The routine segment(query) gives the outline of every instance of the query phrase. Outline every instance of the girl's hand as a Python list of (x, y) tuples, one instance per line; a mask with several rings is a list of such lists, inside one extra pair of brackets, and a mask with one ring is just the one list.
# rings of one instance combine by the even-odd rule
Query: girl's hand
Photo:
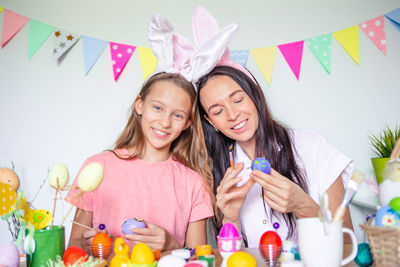
[(84, 230), (83, 232), (82, 230), (80, 244), (83, 249), (87, 252), (90, 252), (91, 250), (91, 245), (94, 237), (98, 232), (94, 230)]
[(137, 235), (132, 234), (132, 235), (129, 234), (125, 235), (125, 238), (135, 244), (140, 242), (148, 245), (153, 251), (158, 249), (162, 251), (176, 249), (181, 248), (178, 243), (174, 238), (168, 231), (161, 227), (157, 225), (148, 222), (144, 222), (146, 223), (146, 228), (135, 228), (131, 231)]
[(301, 187), (271, 168), (271, 174), (266, 174), (257, 170), (253, 170), (250, 175), (253, 179), (263, 187), (264, 191), (264, 199), (271, 208), (281, 213), (286, 213), (293, 212), (298, 218), (318, 216), (318, 212), (319, 206), (310, 196), (301, 189)]
[(226, 172), (219, 186), (217, 187), (216, 202), (218, 207), (224, 215), (224, 223), (229, 222), (237, 225), (239, 217), (239, 213), (247, 194), (251, 187), (254, 183), (254, 179), (250, 179), (242, 186), (238, 188), (236, 184), (242, 180), (242, 178), (236, 176), (243, 170), (243, 163), (239, 163), (234, 165), (234, 167), (229, 167)]

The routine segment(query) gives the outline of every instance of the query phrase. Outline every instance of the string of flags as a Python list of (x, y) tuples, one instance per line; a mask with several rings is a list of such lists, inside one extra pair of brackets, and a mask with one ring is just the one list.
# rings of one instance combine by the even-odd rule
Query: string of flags
[[(336, 39), (354, 61), (359, 65), (359, 29), (361, 29), (382, 53), (386, 56), (385, 18), (393, 24), (396, 29), (400, 31), (400, 8), (356, 25), (331, 33), (324, 34), (316, 37), (294, 42), (259, 48), (236, 50), (230, 50), (230, 58), (246, 68), (249, 51), (267, 83), (270, 85), (276, 53), (278, 49), (291, 69), (297, 80), (300, 80), (300, 74), (304, 44), (308, 46), (318, 61), (327, 73), (331, 73), (331, 52), (332, 36)], [(116, 82), (133, 54), (137, 51), (142, 69), (143, 78), (146, 79), (155, 69), (157, 61), (150, 48), (112, 42), (70, 32), (24, 16), (0, 6), (0, 13), (3, 12), (3, 24), (0, 44), (2, 48), (29, 22), (28, 50), (28, 59), (30, 59), (49, 37), (53, 35), (53, 57), (55, 61), (66, 56), (80, 38), (82, 41), (85, 76), (88, 74), (100, 56), (109, 45), (114, 78)]]

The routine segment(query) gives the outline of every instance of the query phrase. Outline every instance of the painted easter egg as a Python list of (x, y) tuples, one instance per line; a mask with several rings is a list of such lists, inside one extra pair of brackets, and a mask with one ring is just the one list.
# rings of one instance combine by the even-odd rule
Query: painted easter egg
[(82, 248), (74, 246), (70, 246), (72, 247), (67, 248), (64, 253), (63, 256), (63, 261), (65, 266), (72, 266), (81, 264), (87, 261), (88, 260), (88, 256), (87, 254)]
[(157, 267), (181, 267), (185, 266), (186, 262), (185, 260), (175, 255), (167, 255), (162, 257), (161, 257), (157, 265)]
[(17, 174), (12, 170), (8, 168), (0, 168), (0, 182), (6, 184), (10, 185), (15, 191), (17, 191), (20, 185), (20, 180)]
[(259, 247), (260, 251), (264, 258), (268, 261), (276, 261), (280, 256), (281, 251), (282, 243), (280, 236), (274, 231), (268, 231), (264, 233), (260, 239), (260, 243)]
[(400, 215), (400, 197), (396, 197), (394, 198), (390, 201), (389, 206), (395, 211), (396, 211), (397, 214)]
[(274, 231), (268, 231), (264, 233), (260, 239), (260, 245), (275, 245), (279, 247), (283, 246), (282, 245), (282, 242), (280, 236)]
[(227, 238), (235, 238), (240, 237), (240, 236), (236, 228), (233, 224), (229, 223), (225, 223), (221, 228), (219, 234), (220, 237)]
[(20, 256), (18, 249), (15, 245), (11, 244), (2, 244), (4, 245), (0, 245), (0, 266), (18, 267), (19, 266)]
[(67, 168), (65, 164), (61, 163), (56, 163), (50, 170), (48, 176), (48, 182), (53, 188), (57, 189), (63, 189), (67, 184), (69, 180), (69, 173)]
[(0, 183), (0, 216), (6, 215), (7, 214), (13, 210), (14, 210), (17, 198), (17, 196), (16, 192), (12, 186), (8, 184), (2, 183)]
[(241, 246), (241, 239), (239, 234), (237, 230), (233, 224), (229, 223), (225, 223), (221, 228), (221, 229), (217, 238), (219, 250), (223, 252), (235, 252), (240, 250)]
[(153, 251), (151, 250), (149, 246), (143, 243), (137, 243), (132, 250), (131, 257), (131, 262), (134, 264), (144, 265), (148, 265), (153, 264), (155, 260), (154, 257)]
[(270, 174), (271, 169), (271, 165), (269, 161), (264, 158), (255, 158), (252, 163), (251, 165), (251, 169), (254, 170), (258, 170), (263, 172), (267, 174)]
[(257, 265), (255, 258), (250, 254), (246, 252), (242, 251), (238, 251), (240, 252), (236, 252), (229, 257), (227, 263), (227, 267), (256, 267)]
[(376, 226), (383, 227), (387, 226), (390, 227), (395, 227), (399, 226), (399, 217), (397, 214), (391, 207), (387, 206), (382, 206), (376, 213), (375, 221), (376, 225)]
[(78, 185), (81, 190), (85, 192), (91, 192), (97, 189), (100, 185), (103, 179), (104, 174), (104, 170), (102, 165), (100, 163), (94, 162), (89, 164), (84, 168), (83, 168), (78, 177)]
[(92, 246), (95, 245), (100, 245), (104, 247), (107, 246), (111, 246), (112, 244), (112, 240), (110, 236), (108, 234), (100, 232), (95, 235), (92, 241)]
[(146, 226), (142, 219), (136, 218), (131, 218), (127, 220), (121, 225), (121, 229), (123, 233), (128, 234), (135, 234), (137, 233), (132, 233), (132, 229), (135, 228), (145, 228)]
[(193, 260), (184, 265), (184, 267), (208, 267), (208, 262), (204, 260)]

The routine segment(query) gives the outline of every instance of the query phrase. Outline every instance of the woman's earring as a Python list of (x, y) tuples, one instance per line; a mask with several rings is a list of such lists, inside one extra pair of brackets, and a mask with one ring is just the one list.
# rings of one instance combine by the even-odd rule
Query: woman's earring
[(214, 126), (213, 126), (216, 132), (219, 132), (219, 130)]

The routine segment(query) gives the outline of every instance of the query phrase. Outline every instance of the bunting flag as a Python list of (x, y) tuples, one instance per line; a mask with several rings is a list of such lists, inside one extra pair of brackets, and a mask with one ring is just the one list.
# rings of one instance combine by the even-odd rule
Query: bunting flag
[(4, 7), (0, 6), (0, 14), (4, 9)]
[(28, 59), (30, 59), (33, 55), (42, 45), (47, 39), (50, 35), (54, 29), (55, 28), (51, 26), (35, 20), (31, 19), (29, 23), (29, 28), (28, 49)]
[(82, 36), (83, 50), (84, 63), (85, 71), (85, 75), (87, 75), (108, 44), (108, 42), (106, 41), (86, 36)]
[(139, 58), (140, 60), (142, 71), (143, 76), (144, 80), (146, 80), (148, 76), (154, 72), (157, 66), (157, 59), (152, 52), (153, 51), (149, 48), (143, 47), (138, 47)]
[(54, 31), (53, 38), (54, 42), (53, 51), (53, 56), (54, 60), (57, 60), (67, 51), (79, 40), (80, 36), (61, 29), (57, 29)]
[(359, 36), (358, 25), (356, 25), (340, 31), (338, 31), (333, 33), (333, 34), (336, 39), (342, 46), (357, 64), (359, 64)]
[(330, 73), (331, 69), (331, 50), (332, 34), (328, 34), (322, 35), (312, 38), (306, 40), (306, 42), (309, 47), (317, 59), (323, 67), (327, 73)]
[(1, 42), (1, 46), (4, 47), (22, 28), (29, 20), (30, 19), (26, 17), (16, 13), (7, 9), (4, 9), (2, 32)]
[(385, 15), (396, 28), (400, 31), (400, 8), (397, 9), (392, 11), (386, 14)]
[(295, 42), (285, 44), (279, 45), (278, 46), (278, 47), (295, 76), (296, 76), (297, 80), (299, 80), (301, 64), (303, 51), (304, 41), (299, 41)]
[(113, 67), (114, 79), (116, 81), (120, 75), (134, 52), (137, 46), (133, 46), (119, 43), (110, 42), (110, 46), (112, 62)]
[(382, 15), (380, 16), (375, 18), (364, 22), (358, 25), (360, 26), (360, 27), (364, 32), (379, 49), (386, 55), (386, 38), (384, 26), (384, 16)]
[(230, 53), (230, 59), (235, 62), (243, 66), (244, 67), (246, 67), (249, 50), (247, 49), (245, 50), (233, 50), (229, 51)]
[(276, 46), (270, 46), (272, 47), (267, 47), (254, 49), (250, 49), (250, 51), (256, 63), (268, 85), (270, 85), (271, 81), (273, 67), (277, 48)]

